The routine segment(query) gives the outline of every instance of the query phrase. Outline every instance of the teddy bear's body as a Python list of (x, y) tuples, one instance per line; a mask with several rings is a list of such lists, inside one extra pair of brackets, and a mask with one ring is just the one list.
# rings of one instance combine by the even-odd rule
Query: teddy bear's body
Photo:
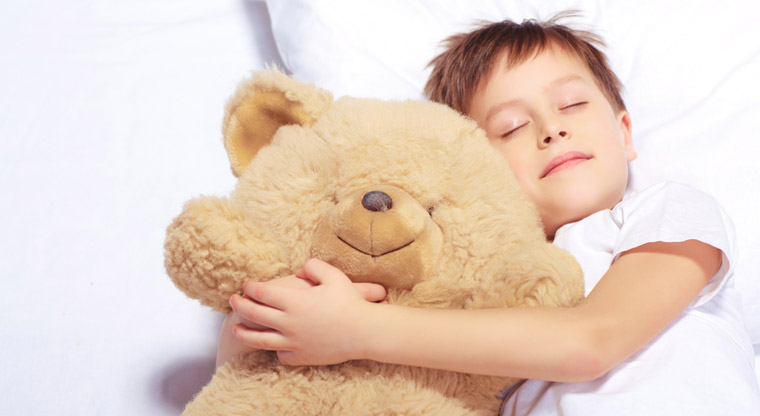
[[(310, 256), (320, 258), (343, 270), (352, 280), (381, 283), (388, 289), (388, 303), (430, 308), (474, 308), (576, 304), (583, 295), (581, 271), (570, 255), (547, 243), (536, 211), (517, 183), (504, 160), (490, 147), (482, 131), (471, 121), (442, 105), (417, 102), (386, 102), (345, 97), (334, 102), (328, 93), (298, 83), (272, 70), (242, 85), (228, 106), (225, 122), (225, 142), (235, 174), (241, 179), (229, 199), (201, 197), (189, 202), (167, 232), (166, 268), (177, 285), (189, 295), (223, 313), (229, 312), (228, 300), (248, 280), (267, 280), (294, 273)], [(259, 351), (220, 367), (213, 379), (187, 407), (185, 414), (210, 415), (316, 414), (321, 415), (393, 414), (450, 415), (496, 414), (499, 394), (516, 380), (362, 361), (320, 367), (287, 367), (279, 364), (272, 352)]]

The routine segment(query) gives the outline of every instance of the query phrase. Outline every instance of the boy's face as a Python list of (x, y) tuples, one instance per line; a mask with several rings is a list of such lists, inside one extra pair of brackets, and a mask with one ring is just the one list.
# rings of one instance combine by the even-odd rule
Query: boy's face
[(602, 92), (597, 86), (591, 72), (577, 59), (560, 51), (548, 49), (534, 58), (507, 70), (503, 59), (486, 82), (474, 95), (470, 107), (469, 116), (485, 129), (491, 142), (508, 161), (518, 181), (539, 209), (547, 235), (552, 238), (558, 228), (567, 223), (576, 221), (598, 211), (611, 208), (622, 199), (628, 179), (628, 162), (636, 157), (631, 138), (631, 123), (627, 111), (615, 112)]

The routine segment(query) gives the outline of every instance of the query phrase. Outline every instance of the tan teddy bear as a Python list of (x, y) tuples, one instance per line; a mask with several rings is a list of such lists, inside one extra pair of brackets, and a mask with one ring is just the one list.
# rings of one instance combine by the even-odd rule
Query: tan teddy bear
[[(536, 209), (522, 191), (504, 160), (490, 147), (485, 136), (475, 123), (441, 104), (418, 102), (392, 102), (344, 97), (334, 102), (330, 94), (271, 69), (242, 84), (227, 106), (224, 124), (224, 141), (238, 184), (229, 198), (199, 197), (188, 202), (166, 232), (166, 269), (176, 285), (188, 295), (224, 314), (230, 312), (228, 300), (247, 280), (267, 280), (294, 273), (309, 257), (321, 258), (342, 270), (355, 282), (377, 282), (387, 287), (389, 303), (429, 308), (472, 308), (576, 304), (583, 296), (581, 269), (570, 255), (546, 242)], [(287, 367), (279, 364), (272, 352), (258, 351), (220, 367), (209, 384), (185, 408), (186, 415), (495, 415), (501, 392), (517, 380), (355, 360), (340, 365)]]

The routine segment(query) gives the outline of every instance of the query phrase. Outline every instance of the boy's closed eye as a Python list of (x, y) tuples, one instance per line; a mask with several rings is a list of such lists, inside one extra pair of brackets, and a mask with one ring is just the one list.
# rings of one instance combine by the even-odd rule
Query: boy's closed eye
[(587, 104), (588, 104), (588, 101), (581, 101), (577, 102), (560, 107), (560, 110), (565, 112), (578, 110), (580, 109)]
[[(498, 137), (502, 139), (508, 139), (518, 134), (531, 123), (529, 121), (510, 122), (505, 128), (501, 129), (504, 133), (499, 134)], [(583, 109), (590, 102), (586, 100), (567, 100), (567, 104), (559, 105), (558, 108), (561, 113), (572, 113)]]
[(520, 131), (530, 123), (526, 122), (525, 122), (521, 124), (508, 130), (508, 131), (504, 133), (500, 136), (503, 140), (504, 139), (508, 138), (514, 135)]

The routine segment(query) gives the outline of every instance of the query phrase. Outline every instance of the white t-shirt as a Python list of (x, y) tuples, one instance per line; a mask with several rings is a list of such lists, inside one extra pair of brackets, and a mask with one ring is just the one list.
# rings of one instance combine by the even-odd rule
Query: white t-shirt
[(723, 252), (723, 265), (690, 306), (664, 331), (634, 355), (606, 374), (592, 381), (579, 383), (557, 383), (529, 380), (511, 394), (504, 406), (504, 415), (622, 416), (685, 415), (760, 415), (760, 391), (754, 371), (754, 351), (743, 324), (741, 300), (733, 285), (734, 250), (734, 231), (731, 221), (712, 197), (687, 186), (674, 183), (662, 183), (636, 193), (630, 192), (611, 210), (600, 211), (578, 222), (563, 226), (556, 234), (554, 244), (567, 250), (575, 256), (584, 272), (587, 295), (618, 256), (625, 251), (650, 242), (677, 242), (695, 239), (714, 246)]

